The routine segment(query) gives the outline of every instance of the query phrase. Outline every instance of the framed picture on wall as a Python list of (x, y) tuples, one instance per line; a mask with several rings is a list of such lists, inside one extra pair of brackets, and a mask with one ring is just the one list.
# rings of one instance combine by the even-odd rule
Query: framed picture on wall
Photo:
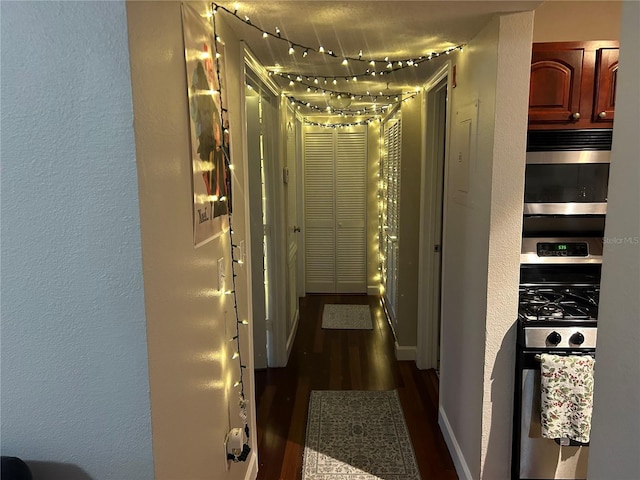
[(223, 98), (221, 97), (220, 62), (216, 55), (218, 51), (211, 23), (192, 8), (183, 3), (182, 10), (190, 130), (191, 134), (190, 162), (192, 173), (194, 246), (198, 247), (215, 238), (228, 229), (231, 200), (228, 165), (229, 153), (228, 119), (226, 110), (223, 117)]

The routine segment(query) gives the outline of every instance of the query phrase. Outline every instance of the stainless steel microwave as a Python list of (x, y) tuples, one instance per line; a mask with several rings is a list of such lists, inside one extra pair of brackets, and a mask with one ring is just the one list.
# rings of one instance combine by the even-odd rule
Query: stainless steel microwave
[[(537, 137), (537, 142), (529, 141), (526, 159), (524, 209), (524, 215), (605, 215), (606, 211), (610, 161), (610, 131), (605, 131), (607, 141), (593, 142), (593, 134), (604, 131), (588, 132), (576, 136), (577, 131), (555, 131), (547, 135), (546, 144)], [(565, 133), (565, 138), (558, 134)]]

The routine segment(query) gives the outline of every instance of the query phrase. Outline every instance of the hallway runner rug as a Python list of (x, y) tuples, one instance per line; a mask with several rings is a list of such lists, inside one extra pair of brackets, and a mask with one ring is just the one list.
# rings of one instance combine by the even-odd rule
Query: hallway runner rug
[(322, 328), (327, 329), (373, 329), (370, 310), (368, 305), (325, 304), (322, 319)]
[(397, 393), (393, 391), (311, 391), (303, 463), (302, 480), (421, 480), (413, 448)]

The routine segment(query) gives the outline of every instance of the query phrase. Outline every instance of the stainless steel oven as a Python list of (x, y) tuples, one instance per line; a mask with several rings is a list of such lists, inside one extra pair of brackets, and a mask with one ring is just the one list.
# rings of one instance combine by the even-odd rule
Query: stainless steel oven
[(589, 355), (595, 357), (600, 276), (602, 257), (602, 239), (594, 237), (549, 237), (535, 238), (523, 238), (522, 248), (517, 331), (512, 464), (512, 480), (573, 479), (586, 479), (589, 445), (571, 440), (543, 438), (541, 425), (540, 354), (547, 353), (562, 355)]
[(611, 129), (606, 130), (578, 130), (530, 131), (528, 135), (525, 178), (524, 215), (606, 215), (607, 190), (609, 175), (611, 140)]

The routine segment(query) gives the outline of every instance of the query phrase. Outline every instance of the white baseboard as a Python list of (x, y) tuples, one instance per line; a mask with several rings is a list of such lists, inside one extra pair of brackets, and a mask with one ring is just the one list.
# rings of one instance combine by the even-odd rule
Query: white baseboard
[(374, 296), (378, 296), (380, 293), (379, 286), (375, 285), (371, 286), (370, 284), (367, 288), (367, 295)]
[(257, 477), (258, 470), (257, 453), (254, 449), (250, 455), (249, 463), (245, 477), (245, 480), (255, 480)]
[(287, 340), (286, 348), (287, 358), (286, 357), (287, 362), (285, 363), (288, 363), (288, 361), (296, 335), (299, 322), (300, 314), (299, 309), (296, 313), (296, 317), (295, 318), (293, 327)]
[(471, 473), (457, 441), (447, 417), (441, 406), (439, 409), (439, 425), (455, 466), (459, 478), (463, 480), (473, 480)]
[(400, 346), (396, 340), (395, 345), (395, 356), (398, 361), (411, 361), (411, 360), (415, 361), (417, 353), (416, 346)]

